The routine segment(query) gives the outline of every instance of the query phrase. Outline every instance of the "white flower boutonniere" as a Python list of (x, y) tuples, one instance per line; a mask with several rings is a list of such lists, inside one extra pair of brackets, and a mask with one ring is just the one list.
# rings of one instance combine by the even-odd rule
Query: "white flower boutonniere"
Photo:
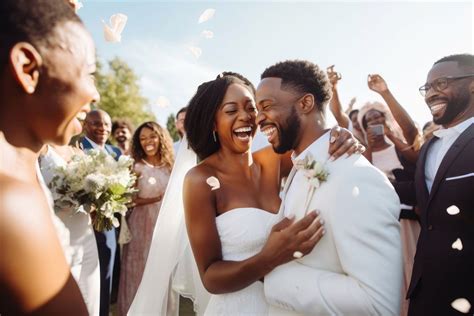
[(310, 186), (305, 204), (305, 214), (307, 213), (309, 205), (316, 189), (318, 189), (327, 179), (329, 175), (328, 171), (325, 169), (325, 165), (320, 162), (315, 160), (311, 153), (308, 153), (304, 159), (296, 161), (294, 165), (297, 170), (301, 170), (309, 182)]

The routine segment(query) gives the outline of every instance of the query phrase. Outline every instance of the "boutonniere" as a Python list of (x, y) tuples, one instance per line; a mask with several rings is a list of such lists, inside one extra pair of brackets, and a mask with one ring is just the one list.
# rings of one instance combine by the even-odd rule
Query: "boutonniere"
[(327, 179), (330, 173), (325, 169), (325, 164), (315, 160), (311, 153), (308, 153), (303, 160), (299, 160), (295, 162), (295, 168), (302, 171), (304, 176), (308, 181), (310, 186), (308, 192), (305, 204), (305, 214), (307, 213), (309, 205), (316, 189), (318, 189)]

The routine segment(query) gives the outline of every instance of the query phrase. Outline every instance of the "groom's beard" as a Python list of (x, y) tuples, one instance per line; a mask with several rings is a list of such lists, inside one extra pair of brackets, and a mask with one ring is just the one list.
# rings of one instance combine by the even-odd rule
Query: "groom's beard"
[(286, 118), (285, 126), (281, 126), (278, 130), (279, 134), (279, 143), (277, 147), (273, 147), (274, 151), (279, 154), (283, 154), (290, 150), (292, 150), (296, 147), (298, 138), (300, 131), (301, 126), (300, 119), (294, 107), (292, 107), (291, 112), (287, 119)]

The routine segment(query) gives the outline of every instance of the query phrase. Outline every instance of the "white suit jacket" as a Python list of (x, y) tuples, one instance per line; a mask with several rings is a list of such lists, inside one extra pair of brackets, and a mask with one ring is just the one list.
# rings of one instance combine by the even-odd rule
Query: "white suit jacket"
[[(343, 157), (333, 162), (328, 161), (329, 132), (322, 136), (306, 149), (297, 159), (303, 159), (309, 151), (317, 161), (325, 162), (325, 168), (329, 173), (328, 179), (314, 192), (308, 210), (319, 210), (324, 221), (326, 232), (310, 254), (302, 258), (278, 267), (265, 277), (264, 287), (267, 299), (271, 306), (270, 315), (292, 314), (321, 315), (399, 315), (401, 298), (402, 268), (402, 255), (399, 222), (400, 202), (392, 186), (384, 174), (374, 167), (363, 156), (355, 155), (348, 158)], [(287, 215), (293, 212), (298, 220), (305, 214), (304, 205), (310, 186), (302, 171), (293, 169), (287, 181), (287, 186), (284, 191), (281, 213)]]

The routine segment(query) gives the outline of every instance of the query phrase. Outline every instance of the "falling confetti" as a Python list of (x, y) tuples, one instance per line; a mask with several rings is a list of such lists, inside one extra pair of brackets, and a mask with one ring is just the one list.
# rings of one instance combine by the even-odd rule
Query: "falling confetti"
[(208, 30), (204, 30), (203, 32), (202, 30), (201, 36), (202, 36), (207, 39), (212, 39), (214, 37), (214, 33), (213, 32)]
[(205, 22), (211, 19), (214, 15), (216, 10), (211, 8), (207, 8), (200, 16), (198, 22), (200, 24)]
[(451, 215), (456, 215), (460, 213), (460, 209), (455, 205), (451, 205), (451, 206), (447, 208), (447, 213)]
[(109, 42), (120, 42), (121, 40), (121, 34), (126, 24), (128, 17), (123, 14), (119, 13), (111, 16), (109, 21), (110, 25), (110, 26), (105, 23), (105, 21), (102, 21), (104, 25), (104, 36), (106, 41)]
[(360, 192), (358, 187), (356, 186), (355, 186), (352, 191), (352, 196), (354, 197), (358, 197)]
[(219, 180), (215, 177), (212, 176), (212, 177), (207, 178), (206, 183), (211, 187), (211, 191), (216, 190), (220, 188), (220, 184)]
[(202, 52), (201, 48), (193, 46), (191, 46), (188, 48), (195, 58), (197, 59), (201, 56)]
[(156, 184), (157, 181), (156, 180), (154, 177), (150, 177), (149, 179), (148, 177), (148, 182), (151, 186), (152, 185)]
[(467, 299), (463, 298), (458, 298), (451, 303), (452, 308), (462, 313), (468, 313), (471, 307), (471, 305)]
[(156, 105), (161, 108), (167, 108), (170, 104), (170, 100), (163, 96), (159, 96), (157, 100), (156, 101)]
[(463, 248), (463, 246), (461, 241), (460, 238), (456, 238), (458, 239), (452, 244), (452, 248), (455, 249), (459, 250), (460, 252)]

